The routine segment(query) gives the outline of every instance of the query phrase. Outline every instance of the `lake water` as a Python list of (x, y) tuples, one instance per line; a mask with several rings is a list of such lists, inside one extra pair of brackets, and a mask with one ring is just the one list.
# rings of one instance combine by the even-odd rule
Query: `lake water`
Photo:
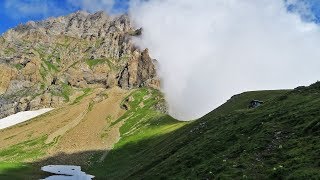
[(90, 180), (95, 177), (94, 176), (84, 173), (86, 172), (81, 171), (81, 167), (80, 166), (66, 165), (47, 165), (49, 166), (44, 166), (40, 169), (43, 171), (55, 174), (57, 175), (48, 176), (50, 177), (45, 178), (45, 180)]

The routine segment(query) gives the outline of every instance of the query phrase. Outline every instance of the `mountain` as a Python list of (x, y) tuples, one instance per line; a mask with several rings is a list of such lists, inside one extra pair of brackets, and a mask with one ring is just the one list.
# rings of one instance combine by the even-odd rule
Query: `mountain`
[[(68, 16), (53, 18), (40, 22), (30, 22), (8, 31), (1, 38), (0, 69), (1, 113), (3, 117), (16, 112), (53, 106), (54, 110), (25, 122), (0, 131), (0, 179), (35, 179), (44, 178), (49, 175), (39, 170), (41, 166), (53, 164), (67, 164), (80, 165), (85, 172), (93, 175), (98, 179), (320, 179), (320, 173), (320, 110), (320, 81), (307, 87), (299, 87), (292, 90), (252, 91), (233, 96), (227, 102), (198, 120), (186, 122), (176, 120), (167, 114), (167, 108), (163, 95), (159, 90), (160, 82), (156, 75), (156, 60), (151, 59), (147, 50), (139, 50), (131, 41), (142, 33), (141, 29), (133, 27), (126, 15), (112, 17), (100, 12), (93, 14), (77, 12)], [(250, 107), (252, 99), (264, 103), (257, 107)]]
[(155, 60), (151, 59), (147, 49), (142, 51), (133, 45), (132, 40), (133, 36), (141, 34), (141, 29), (134, 29), (127, 15), (123, 15), (114, 17), (109, 16), (102, 12), (91, 14), (81, 11), (63, 17), (53, 18), (39, 22), (29, 22), (8, 31), (0, 38), (0, 80), (0, 100), (1, 104), (0, 109), (0, 118), (22, 111), (39, 109), (46, 107), (58, 107), (71, 101), (73, 95), (80, 94), (89, 89), (119, 87), (123, 89), (130, 89), (144, 86), (147, 87), (159, 88), (159, 80), (156, 74)]
[[(166, 115), (166, 104), (162, 95), (159, 91), (160, 83), (156, 73), (156, 60), (151, 58), (147, 49), (141, 50), (133, 44), (133, 39), (142, 33), (141, 28), (134, 28), (127, 15), (109, 16), (103, 12), (99, 12), (92, 14), (81, 11), (65, 16), (53, 18), (38, 22), (28, 22), (6, 32), (0, 38), (0, 118), (22, 111), (35, 110), (45, 108), (55, 108), (52, 111), (28, 121), (0, 131), (0, 178), (39, 179), (43, 173), (39, 172), (41, 165), (61, 163), (81, 165), (86, 168), (89, 160), (94, 156), (99, 156), (102, 162), (107, 154), (120, 139), (120, 128), (126, 127), (125, 123), (144, 122), (148, 123), (151, 118), (166, 119), (173, 123), (182, 124)], [(101, 151), (97, 153), (86, 153), (76, 158), (67, 158), (72, 154), (88, 151)], [(19, 167), (31, 167), (30, 175), (19, 171)], [(38, 164), (23, 166), (27, 163), (37, 163)], [(18, 171), (9, 172), (13, 167)], [(45, 159), (52, 158), (44, 162), (38, 162)], [(174, 130), (170, 128), (163, 132)], [(153, 134), (159, 133), (154, 130)], [(135, 108), (130, 107), (134, 104)]]

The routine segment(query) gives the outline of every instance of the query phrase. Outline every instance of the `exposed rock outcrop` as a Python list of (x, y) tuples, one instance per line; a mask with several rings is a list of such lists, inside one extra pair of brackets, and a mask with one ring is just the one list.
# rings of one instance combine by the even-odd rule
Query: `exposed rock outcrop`
[(5, 94), (8, 89), (10, 85), (11, 81), (11, 80), (15, 79), (17, 75), (17, 71), (16, 70), (9, 67), (3, 64), (0, 64), (0, 95)]
[(143, 52), (135, 51), (132, 56), (127, 63), (125, 67), (120, 74), (120, 76), (118, 82), (119, 86), (123, 88), (128, 88), (146, 86), (157, 88), (159, 87), (160, 83), (156, 73), (156, 68), (153, 62), (154, 60), (151, 59), (148, 52), (148, 49), (145, 49)]
[(132, 36), (136, 36), (141, 34), (143, 30), (134, 28), (128, 16), (127, 15), (113, 16), (109, 16), (103, 12), (99, 12), (92, 14), (81, 11), (65, 16), (53, 18), (38, 22), (28, 22), (6, 32), (0, 39), (0, 110), (0, 118), (21, 111), (38, 109), (44, 107), (56, 107), (68, 102), (74, 92), (82, 91), (87, 88), (109, 88), (114, 86), (118, 86), (125, 89), (147, 86), (155, 88), (159, 88), (160, 84), (156, 73), (155, 60), (151, 59), (147, 49), (142, 51), (135, 47), (132, 41)]

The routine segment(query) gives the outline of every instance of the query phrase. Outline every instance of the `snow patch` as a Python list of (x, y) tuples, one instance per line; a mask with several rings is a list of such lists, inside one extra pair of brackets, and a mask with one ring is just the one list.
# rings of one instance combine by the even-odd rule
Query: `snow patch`
[(53, 110), (53, 108), (46, 108), (42, 109), (34, 111), (27, 111), (19, 112), (15, 114), (9, 116), (2, 119), (0, 119), (0, 130), (3, 129), (7, 128), (12, 126), (26, 121), (38, 116), (47, 112)]

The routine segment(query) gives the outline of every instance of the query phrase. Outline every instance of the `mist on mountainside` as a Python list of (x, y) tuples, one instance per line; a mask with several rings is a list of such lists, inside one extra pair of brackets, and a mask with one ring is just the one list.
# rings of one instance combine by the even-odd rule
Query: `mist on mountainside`
[[(159, 72), (162, 82), (162, 89), (166, 96), (170, 114), (176, 118), (186, 120), (197, 118), (202, 116), (218, 106), (236, 93), (250, 90), (292, 88), (301, 85), (306, 85), (319, 79), (320, 72), (318, 68), (320, 64), (320, 50), (318, 45), (320, 41), (320, 27), (312, 21), (312, 15), (307, 4), (293, 0), (288, 1), (270, 0), (253, 1), (249, 0), (238, 1), (234, 0), (197, 1), (191, 0), (160, 1), (132, 1), (130, 7), (130, 14), (137, 27), (143, 27), (143, 32), (141, 37), (135, 41), (142, 48), (149, 47), (151, 56), (159, 61)], [(289, 11), (288, 6), (294, 7)]]

